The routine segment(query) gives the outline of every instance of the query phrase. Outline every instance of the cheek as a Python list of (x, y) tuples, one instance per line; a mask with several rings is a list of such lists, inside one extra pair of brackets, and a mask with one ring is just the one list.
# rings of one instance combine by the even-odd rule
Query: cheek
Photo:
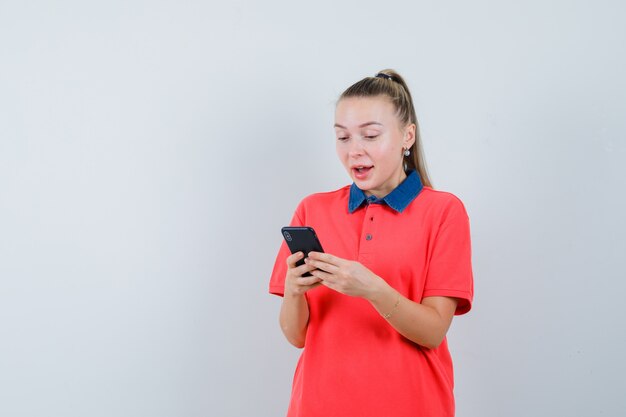
[(372, 146), (368, 151), (370, 155), (379, 159), (383, 159), (387, 158), (393, 154), (393, 147), (390, 143), (386, 142), (387, 143), (381, 143), (376, 146)]
[(402, 153), (401, 148), (396, 147), (391, 144), (386, 144), (370, 150), (370, 156), (377, 161), (379, 165), (394, 165), (402, 160)]

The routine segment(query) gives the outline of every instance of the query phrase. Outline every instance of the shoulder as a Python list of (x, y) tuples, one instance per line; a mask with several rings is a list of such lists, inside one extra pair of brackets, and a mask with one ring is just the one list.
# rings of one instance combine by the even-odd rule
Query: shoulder
[(296, 215), (304, 222), (307, 218), (307, 213), (320, 212), (329, 210), (334, 211), (342, 207), (347, 211), (350, 186), (345, 186), (336, 190), (311, 194), (303, 198), (298, 205), (296, 211)]
[(444, 218), (451, 216), (455, 217), (457, 216), (468, 217), (464, 203), (457, 196), (450, 192), (432, 189), (431, 187), (424, 187), (416, 199), (416, 203), (423, 210), (437, 213)]
[(321, 205), (326, 206), (336, 204), (341, 202), (347, 199), (349, 195), (350, 186), (345, 186), (336, 190), (325, 192), (321, 192), (312, 194), (307, 196), (301, 200), (299, 206), (309, 207), (314, 206), (319, 206)]
[(424, 187), (422, 191), (420, 192), (419, 197), (429, 204), (446, 207), (452, 207), (463, 208), (464, 206), (463, 201), (451, 192), (436, 190), (430, 187)]

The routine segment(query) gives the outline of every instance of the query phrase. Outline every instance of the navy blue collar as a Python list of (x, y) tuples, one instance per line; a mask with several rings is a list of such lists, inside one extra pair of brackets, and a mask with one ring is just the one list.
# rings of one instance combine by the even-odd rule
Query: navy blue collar
[(385, 203), (394, 210), (400, 213), (414, 200), (424, 187), (417, 172), (412, 169), (402, 183), (397, 186), (393, 191), (386, 196), (380, 199), (374, 196), (366, 196), (364, 192), (353, 183), (350, 188), (349, 202), (348, 207), (349, 212), (352, 213), (360, 207), (365, 202), (377, 204)]

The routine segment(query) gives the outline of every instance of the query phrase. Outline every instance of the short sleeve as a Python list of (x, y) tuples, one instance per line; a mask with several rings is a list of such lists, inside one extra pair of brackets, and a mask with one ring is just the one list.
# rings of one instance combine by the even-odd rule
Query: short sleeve
[[(289, 249), (283, 239), (275, 261), (269, 284), (269, 292), (272, 294), (282, 296), (284, 295), (284, 286), (287, 269), (286, 258), (291, 254)], [(304, 224), (302, 217), (302, 204), (300, 204), (296, 210), (289, 225), (292, 226), (303, 226)]]
[(459, 315), (467, 313), (471, 308), (473, 297), (473, 276), (471, 260), (471, 248), (469, 219), (465, 208), (460, 200), (453, 196), (443, 214), (439, 228), (434, 241), (429, 263), (423, 297), (436, 296), (444, 296), (453, 297), (459, 300), (455, 314)]

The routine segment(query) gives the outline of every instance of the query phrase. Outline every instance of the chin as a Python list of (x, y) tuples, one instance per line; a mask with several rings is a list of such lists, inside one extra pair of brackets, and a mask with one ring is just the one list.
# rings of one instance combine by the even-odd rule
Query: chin
[(361, 180), (353, 179), (354, 183), (356, 184), (358, 188), (365, 192), (370, 192), (370, 190), (372, 190), (376, 188), (374, 183), (370, 180), (364, 180), (366, 181)]

